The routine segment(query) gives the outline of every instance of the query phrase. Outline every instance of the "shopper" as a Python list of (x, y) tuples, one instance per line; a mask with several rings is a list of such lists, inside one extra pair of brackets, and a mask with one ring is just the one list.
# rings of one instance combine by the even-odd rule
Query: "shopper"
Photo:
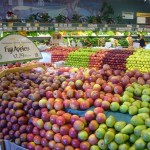
[(141, 35), (140, 37), (139, 44), (140, 42), (140, 47), (142, 47), (142, 48), (146, 46), (144, 38), (144, 35)]
[(133, 34), (129, 33), (127, 39), (126, 37), (127, 42), (128, 40), (129, 48), (133, 47), (133, 40), (132, 35)]

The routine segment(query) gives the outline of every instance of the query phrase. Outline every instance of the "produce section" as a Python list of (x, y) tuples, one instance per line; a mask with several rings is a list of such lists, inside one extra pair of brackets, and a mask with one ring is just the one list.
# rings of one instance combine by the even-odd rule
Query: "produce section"
[[(30, 150), (120, 150), (139, 150), (150, 149), (150, 138), (149, 134), (150, 122), (150, 73), (149, 62), (150, 58), (149, 54), (150, 50), (127, 48), (129, 44), (126, 38), (130, 31), (122, 31), (118, 32), (109, 30), (105, 31), (88, 31), (47, 31), (36, 32), (34, 31), (19, 31), (20, 34), (25, 36), (44, 39), (46, 44), (51, 36), (57, 33), (60, 38), (61, 34), (68, 43), (75, 41), (76, 47), (69, 47), (53, 46), (41, 51), (51, 54), (51, 60), (50, 65), (43, 66), (42, 64), (37, 62), (25, 64), (17, 62), (13, 64), (9, 64), (5, 65), (0, 68), (0, 139), (8, 140), (23, 148)], [(114, 48), (108, 48), (104, 47), (105, 42), (112, 41), (116, 39), (112, 45)], [(60, 61), (66, 62), (64, 67), (57, 67), (54, 65)], [(79, 48), (77, 45), (80, 41), (84, 46)], [(141, 33), (149, 36), (149, 32), (142, 31)], [(132, 36), (136, 42), (137, 35), (132, 35)], [(116, 46), (121, 46), (124, 48), (115, 48)], [(87, 45), (91, 47), (86, 48)], [(137, 34), (135, 32), (131, 34)]]
[(149, 135), (149, 118), (150, 86), (149, 82), (150, 73), (145, 73), (143, 74), (139, 71), (135, 70), (126, 72), (113, 69), (108, 65), (104, 64), (101, 69), (67, 68), (53, 69), (53, 72), (44, 71), (40, 71), (33, 69), (29, 71), (17, 72), (11, 72), (1, 77), (0, 88), (0, 135), (1, 139), (10, 140), (18, 145), (19, 145), (30, 150), (44, 149), (48, 150), (67, 149), (69, 150), (76, 149), (86, 150), (91, 149), (95, 150), (104, 149), (116, 150), (119, 149), (142, 149), (149, 148), (149, 144), (150, 140)]

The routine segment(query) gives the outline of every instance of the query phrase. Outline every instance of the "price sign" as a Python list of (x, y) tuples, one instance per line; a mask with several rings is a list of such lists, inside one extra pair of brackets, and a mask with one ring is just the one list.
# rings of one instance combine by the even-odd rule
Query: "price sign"
[(35, 27), (39, 27), (39, 23), (35, 23)]
[(30, 23), (26, 23), (26, 26), (29, 27), (32, 25)]
[(33, 30), (36, 31), (37, 29), (37, 27), (33, 27)]
[(40, 30), (45, 30), (45, 27), (40, 27)]
[(19, 31), (22, 30), (22, 27), (17, 27), (18, 32)]
[(13, 27), (13, 23), (11, 22), (9, 22), (8, 25), (8, 27)]
[(68, 27), (72, 27), (72, 24), (68, 24)]
[(33, 42), (27, 38), (21, 35), (10, 35), (4, 38), (0, 41), (0, 63), (4, 63), (11, 62), (21, 61), (37, 59), (41, 59), (42, 57), (41, 53), (40, 52)]

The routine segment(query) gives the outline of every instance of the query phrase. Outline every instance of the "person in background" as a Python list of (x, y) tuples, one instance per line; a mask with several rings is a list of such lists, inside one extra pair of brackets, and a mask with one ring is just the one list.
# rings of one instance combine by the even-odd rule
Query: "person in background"
[(132, 35), (133, 34), (129, 33), (127, 39), (126, 37), (127, 42), (128, 40), (129, 48), (133, 47), (133, 40)]
[(139, 44), (140, 42), (140, 47), (142, 47), (142, 48), (146, 46), (144, 38), (144, 35), (141, 35), (140, 37)]

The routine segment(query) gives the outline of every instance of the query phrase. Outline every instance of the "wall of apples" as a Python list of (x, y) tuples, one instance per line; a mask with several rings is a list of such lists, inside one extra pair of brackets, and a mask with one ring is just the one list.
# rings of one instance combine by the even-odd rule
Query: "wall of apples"
[(150, 72), (150, 52), (149, 50), (141, 49), (137, 49), (135, 50), (127, 48), (125, 49), (110, 49), (90, 48), (69, 48), (57, 47), (53, 47), (51, 48), (46, 50), (46, 51), (51, 53), (52, 55), (52, 63), (54, 63), (58, 61), (65, 61), (65, 65), (69, 67), (70, 66), (76, 67), (78, 68), (82, 67), (87, 68), (85, 67), (94, 68), (102, 68), (103, 65), (106, 64), (110, 65), (111, 68), (117, 70), (124, 70), (122, 71), (128, 70), (128, 71), (136, 69), (140, 70), (142, 72)]

